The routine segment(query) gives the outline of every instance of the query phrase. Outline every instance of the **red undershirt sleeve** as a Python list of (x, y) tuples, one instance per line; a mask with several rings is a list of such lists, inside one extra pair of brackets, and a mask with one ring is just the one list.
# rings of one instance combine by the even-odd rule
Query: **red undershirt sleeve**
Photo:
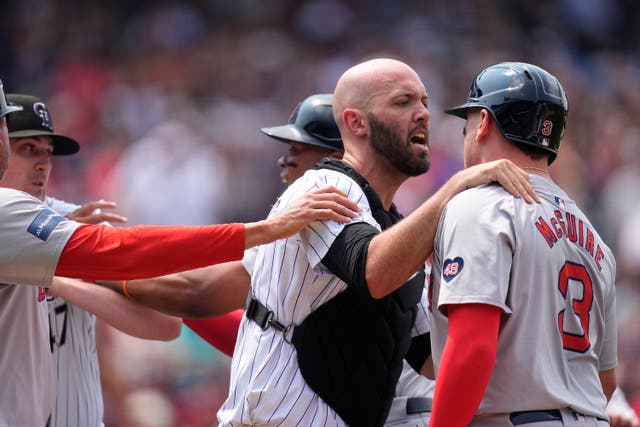
[(434, 427), (465, 427), (469, 425), (480, 403), (491, 375), (496, 358), (498, 334), (502, 310), (498, 307), (485, 304), (448, 304), (448, 334), (437, 375), (433, 406), (429, 426)]
[(237, 223), (205, 226), (138, 226), (121, 228), (98, 225), (84, 225), (78, 228), (67, 243), (59, 259), (55, 274), (68, 277), (78, 277), (87, 280), (101, 279), (106, 280), (129, 280), (154, 277), (202, 267), (213, 264), (242, 259), (244, 252), (244, 225)]
[(227, 314), (203, 319), (183, 319), (183, 323), (187, 326), (208, 343), (212, 346), (228, 356), (232, 357), (236, 342), (238, 330), (245, 310), (237, 310)]

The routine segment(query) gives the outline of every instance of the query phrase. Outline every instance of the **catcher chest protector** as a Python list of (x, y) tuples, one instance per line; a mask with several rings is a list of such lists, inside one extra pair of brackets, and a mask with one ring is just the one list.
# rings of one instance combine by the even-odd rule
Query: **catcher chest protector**
[[(295, 327), (292, 342), (296, 348), (301, 372), (308, 385), (351, 426), (375, 427), (383, 425), (388, 415), (394, 395), (396, 385), (403, 367), (403, 360), (411, 345), (411, 329), (414, 323), (425, 280), (425, 271), (423, 267), (407, 283), (386, 297), (375, 300), (364, 287), (352, 286), (315, 310), (299, 325)], [(390, 211), (385, 211), (379, 198), (364, 178), (346, 163), (333, 159), (325, 159), (318, 167), (339, 171), (354, 179), (364, 191), (372, 210), (373, 216), (384, 230), (403, 218), (392, 204)]]

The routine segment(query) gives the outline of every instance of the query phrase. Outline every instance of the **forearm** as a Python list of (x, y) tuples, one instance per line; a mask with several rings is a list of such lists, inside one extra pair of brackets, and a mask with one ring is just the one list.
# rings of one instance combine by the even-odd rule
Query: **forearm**
[(449, 330), (437, 376), (433, 407), (429, 426), (434, 427), (464, 427), (469, 425), (479, 405), (491, 375), (496, 358), (497, 340), (501, 311), (497, 307), (479, 304), (465, 304), (456, 306), (449, 305)]
[[(170, 315), (189, 318), (197, 318), (221, 315), (243, 307), (246, 301), (250, 283), (250, 277), (239, 260), (189, 271), (151, 279), (126, 281), (126, 290), (129, 297), (142, 304)], [(113, 282), (106, 282), (98, 280), (98, 284), (108, 287), (124, 295), (124, 290), (121, 281)]]
[(459, 191), (464, 188), (455, 175), (439, 190), (412, 213), (395, 225), (374, 237), (370, 243), (367, 256), (366, 273), (367, 284), (372, 295), (378, 299), (392, 292), (406, 282), (425, 262), (432, 252), (434, 239), (441, 213), (449, 200)]
[(183, 322), (199, 336), (212, 346), (228, 356), (232, 357), (236, 342), (240, 323), (244, 314), (244, 310), (237, 310), (225, 315), (201, 319), (184, 319)]
[(198, 268), (212, 264), (241, 259), (244, 252), (244, 226), (240, 224), (228, 224), (224, 225), (198, 227), (176, 226), (143, 226), (123, 228), (86, 225), (78, 228), (66, 245), (60, 257), (56, 271), (56, 275), (68, 277), (81, 277), (87, 279), (115, 280), (148, 278)]
[(610, 401), (613, 394), (617, 386), (616, 376), (614, 368), (610, 370), (602, 371), (599, 372), (599, 376), (603, 391), (606, 397), (608, 402)]
[(78, 280), (59, 277), (55, 277), (50, 293), (63, 298), (70, 303), (92, 313), (115, 328), (130, 335), (143, 339), (169, 341), (179, 337), (181, 326), (181, 319), (164, 314), (138, 304), (106, 288)]

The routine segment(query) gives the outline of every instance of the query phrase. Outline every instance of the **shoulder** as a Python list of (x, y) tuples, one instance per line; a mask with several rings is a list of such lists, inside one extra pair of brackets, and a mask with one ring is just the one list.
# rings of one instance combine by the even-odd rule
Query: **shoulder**
[(354, 201), (360, 205), (364, 204), (368, 205), (365, 194), (356, 181), (345, 174), (340, 172), (326, 169), (320, 169), (318, 170), (309, 170), (287, 188), (281, 197), (282, 202), (287, 202), (306, 192), (312, 191), (329, 186), (335, 187), (344, 193), (349, 199)]
[(448, 203), (444, 212), (454, 212), (460, 215), (472, 217), (477, 217), (479, 212), (491, 209), (499, 209), (505, 207), (512, 209), (514, 199), (504, 188), (497, 184), (489, 184), (465, 190), (453, 197)]
[(46, 208), (46, 206), (38, 199), (27, 193), (17, 190), (6, 188), (0, 188), (0, 209), (0, 215), (6, 216), (8, 215), (15, 216), (21, 213), (36, 211), (38, 211)]

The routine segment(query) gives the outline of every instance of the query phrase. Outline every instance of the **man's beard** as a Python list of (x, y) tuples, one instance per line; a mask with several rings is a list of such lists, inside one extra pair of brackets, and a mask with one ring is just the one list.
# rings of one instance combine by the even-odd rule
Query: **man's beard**
[(423, 153), (419, 156), (415, 156), (409, 148), (411, 143), (408, 137), (404, 139), (390, 126), (379, 120), (373, 114), (369, 113), (367, 115), (370, 125), (370, 143), (376, 152), (388, 159), (395, 168), (404, 174), (413, 177), (418, 176), (428, 171), (430, 165), (430, 161), (428, 153)]

